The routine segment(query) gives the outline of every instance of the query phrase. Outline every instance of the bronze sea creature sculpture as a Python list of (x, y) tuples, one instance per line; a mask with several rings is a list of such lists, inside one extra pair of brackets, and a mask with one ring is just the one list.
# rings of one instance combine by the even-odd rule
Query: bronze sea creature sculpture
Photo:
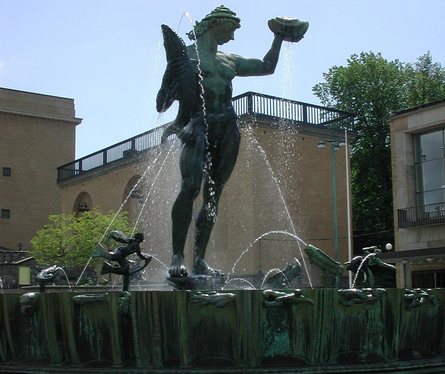
[(305, 249), (305, 251), (309, 258), (311, 263), (315, 264), (318, 267), (324, 272), (330, 275), (339, 276), (343, 275), (344, 267), (337, 261), (336, 261), (320, 249), (312, 245), (308, 245)]
[(184, 41), (167, 25), (161, 25), (166, 53), (167, 65), (162, 81), (161, 87), (158, 92), (156, 100), (156, 108), (158, 112), (165, 112), (172, 104), (177, 99), (179, 103), (179, 109), (176, 118), (165, 130), (161, 138), (162, 143), (171, 135), (175, 134), (180, 137), (179, 133), (189, 122), (196, 109), (199, 102), (199, 92), (198, 77), (189, 58)]

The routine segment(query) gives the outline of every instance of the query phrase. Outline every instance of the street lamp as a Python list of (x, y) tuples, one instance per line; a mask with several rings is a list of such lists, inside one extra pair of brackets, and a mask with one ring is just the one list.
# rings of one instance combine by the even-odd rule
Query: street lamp
[[(337, 188), (336, 184), (337, 180), (336, 174), (336, 151), (338, 151), (341, 146), (347, 146), (347, 137), (346, 139), (326, 140), (321, 139), (317, 144), (318, 149), (324, 149), (327, 143), (331, 145), (331, 158), (332, 164), (331, 168), (332, 172), (332, 193), (333, 215), (334, 246), (335, 260), (339, 263), (338, 222), (337, 199)], [(349, 183), (348, 158), (346, 158), (346, 164), (347, 171), (346, 175), (347, 179), (346, 181), (347, 185), (347, 199), (348, 207), (347, 205), (348, 215), (348, 252), (350, 258), (351, 256), (351, 251), (350, 240), (349, 227), (350, 223), (349, 210), (350, 209), (349, 202)], [(339, 288), (339, 279), (337, 275), (336, 280), (336, 287)], [(347, 151), (345, 155), (348, 155)], [(351, 285), (351, 278), (350, 283)]]

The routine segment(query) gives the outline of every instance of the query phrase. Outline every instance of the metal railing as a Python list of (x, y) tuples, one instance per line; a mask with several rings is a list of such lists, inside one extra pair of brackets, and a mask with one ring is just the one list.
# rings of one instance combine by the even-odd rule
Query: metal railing
[(398, 209), (398, 228), (408, 228), (412, 227), (432, 225), (441, 224), (445, 224), (445, 202), (440, 202), (442, 203), (437, 203), (414, 207)]
[[(270, 120), (285, 120), (297, 124), (304, 124), (324, 128), (332, 128), (353, 130), (354, 115), (350, 113), (315, 105), (252, 92), (247, 92), (233, 98), (233, 105), (238, 116), (248, 115), (266, 117)], [(58, 183), (77, 176), (83, 173), (106, 165), (119, 160), (137, 155), (142, 152), (160, 144), (161, 136), (165, 125), (141, 134), (66, 164), (58, 167)]]
[(162, 126), (143, 133), (86, 156), (69, 163), (62, 166), (58, 167), (58, 176), (57, 183), (79, 175), (84, 172), (104, 166), (115, 161), (121, 160), (125, 158), (130, 158), (136, 156), (141, 152), (160, 144), (161, 137), (164, 127)]
[(290, 121), (299, 124), (303, 124), (325, 128), (346, 129), (353, 131), (355, 114), (335, 109), (272, 96), (253, 92), (247, 92), (233, 98), (233, 105), (237, 114), (240, 116), (248, 114), (254, 116), (264, 116), (273, 119)]

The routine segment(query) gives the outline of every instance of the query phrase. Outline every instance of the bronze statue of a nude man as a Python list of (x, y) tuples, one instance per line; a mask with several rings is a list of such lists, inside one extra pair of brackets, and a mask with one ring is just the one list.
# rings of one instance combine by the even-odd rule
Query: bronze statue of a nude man
[(214, 225), (219, 200), (224, 186), (231, 174), (236, 163), (240, 142), (240, 134), (237, 122), (237, 116), (232, 105), (232, 80), (237, 76), (262, 76), (274, 73), (284, 37), (277, 32), (274, 36), (272, 46), (263, 59), (245, 58), (235, 54), (224, 53), (218, 50), (218, 46), (233, 40), (235, 30), (240, 27), (240, 20), (234, 12), (221, 5), (195, 25), (193, 30), (188, 35), (196, 43), (187, 47), (187, 53), (201, 79), (204, 103), (194, 113), (191, 119), (177, 135), (184, 142), (180, 160), (180, 170), (182, 178), (181, 189), (172, 208), (172, 234), (173, 256), (169, 271), (170, 277), (183, 277), (188, 275), (184, 262), (184, 248), (188, 231), (192, 217), (193, 204), (200, 191), (204, 176), (203, 193), (203, 205), (197, 218), (194, 245), (194, 254), (193, 273), (197, 275), (218, 275), (217, 271), (208, 266), (204, 260), (206, 249)]

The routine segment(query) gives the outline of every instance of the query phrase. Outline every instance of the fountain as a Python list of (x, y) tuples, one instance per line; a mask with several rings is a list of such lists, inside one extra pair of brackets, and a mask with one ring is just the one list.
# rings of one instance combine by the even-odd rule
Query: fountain
[[(176, 135), (185, 143), (182, 167), (190, 166), (199, 183), (190, 184), (191, 191), (182, 189), (173, 211), (173, 256), (167, 276), (175, 290), (132, 290), (129, 283), (131, 271), (124, 257), (118, 259), (99, 249), (95, 253), (108, 259), (120, 261), (120, 273), (125, 277), (122, 291), (103, 290), (86, 293), (79, 286), (68, 292), (59, 292), (47, 285), (60, 270), (55, 266), (43, 272), (40, 292), (15, 293), (1, 292), (0, 300), (0, 370), (20, 372), (148, 372), (332, 372), (441, 372), (445, 367), (444, 309), (445, 293), (441, 290), (408, 290), (373, 288), (373, 266), (389, 266), (380, 260), (378, 248), (367, 248), (362, 255), (345, 264), (339, 263), (318, 248), (301, 240), (292, 224), (291, 232), (280, 230), (269, 231), (254, 239), (233, 263), (232, 271), (227, 274), (209, 267), (204, 258), (222, 187), (230, 175), (232, 164), (223, 164), (223, 177), (213, 170), (218, 167), (216, 133), (210, 128), (221, 123), (230, 127), (235, 121), (230, 103), (219, 114), (206, 95), (209, 83), (201, 78), (211, 76), (199, 39), (209, 37), (207, 27), (216, 27), (217, 44), (225, 43), (240, 23), (234, 12), (224, 7), (219, 7), (195, 26), (192, 36), (199, 45), (185, 49), (184, 44), (168, 26), (163, 27), (168, 62), (157, 104), (159, 110), (165, 110), (176, 98), (182, 103), (177, 118), (164, 132), (163, 142)], [(257, 283), (237, 276), (235, 270), (252, 250), (254, 243), (270, 235), (281, 235), (292, 239), (298, 250), (289, 265), (268, 270)], [(274, 18), (268, 24), (275, 36), (271, 54), (266, 55), (267, 70), (256, 71), (260, 76), (273, 71), (282, 41), (299, 42), (308, 28), (307, 23), (285, 18)], [(188, 271), (182, 246), (191, 220), (189, 206), (198, 192), (201, 179), (205, 179), (204, 204), (198, 219), (194, 258)], [(346, 269), (355, 273), (353, 288), (334, 289), (335, 279), (343, 274)], [(201, 146), (198, 168), (190, 163), (190, 148)], [(194, 67), (188, 64), (185, 51), (200, 61), (199, 71), (191, 77)], [(236, 132), (230, 133), (232, 157), (236, 159), (238, 140)], [(327, 287), (315, 288), (314, 276), (317, 272)], [(226, 60), (229, 82), (235, 75)], [(185, 85), (195, 96), (184, 99)], [(138, 195), (143, 209), (149, 196)], [(123, 237), (124, 244), (130, 245), (130, 238)], [(230, 20), (229, 26), (219, 19)], [(131, 252), (142, 253), (134, 247)], [(163, 263), (154, 255), (153, 260)]]

